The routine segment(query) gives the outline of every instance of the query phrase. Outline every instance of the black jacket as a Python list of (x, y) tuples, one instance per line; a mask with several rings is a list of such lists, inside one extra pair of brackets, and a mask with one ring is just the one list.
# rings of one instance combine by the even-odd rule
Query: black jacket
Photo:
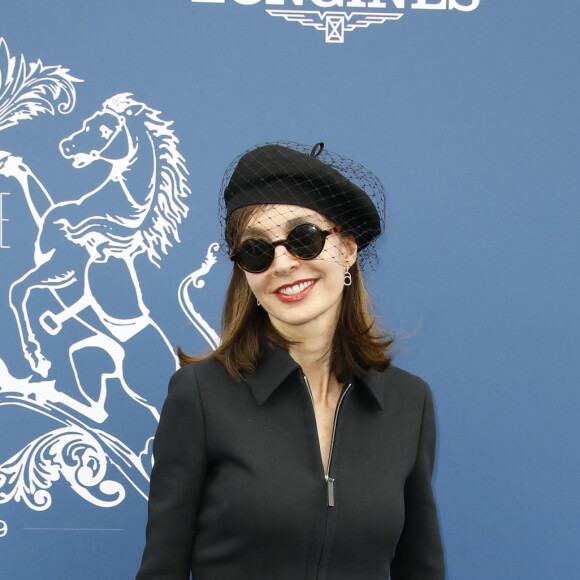
[(245, 382), (234, 382), (220, 363), (212, 359), (181, 368), (172, 378), (154, 444), (155, 463), (151, 478), (147, 540), (138, 580), (187, 580), (191, 569), (194, 580), (388, 580), (390, 572), (392, 580), (441, 580), (445, 577), (442, 547), (431, 483), (435, 445), (435, 422), (430, 388), (421, 379), (393, 366), (384, 372), (353, 377), (339, 402), (327, 481), (323, 468), (311, 396), (300, 367), (285, 350), (278, 348), (267, 353)]

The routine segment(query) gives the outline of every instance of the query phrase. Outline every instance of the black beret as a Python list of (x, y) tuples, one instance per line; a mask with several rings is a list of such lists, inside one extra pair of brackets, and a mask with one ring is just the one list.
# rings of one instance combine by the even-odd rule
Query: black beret
[(279, 144), (268, 144), (254, 148), (240, 157), (223, 192), (227, 219), (236, 209), (255, 204), (286, 204), (300, 206), (315, 210), (355, 237), (359, 249), (363, 249), (375, 238), (381, 234), (381, 218), (374, 203), (364, 190), (335, 168), (318, 158), (324, 144), (320, 143), (315, 146), (310, 154)]

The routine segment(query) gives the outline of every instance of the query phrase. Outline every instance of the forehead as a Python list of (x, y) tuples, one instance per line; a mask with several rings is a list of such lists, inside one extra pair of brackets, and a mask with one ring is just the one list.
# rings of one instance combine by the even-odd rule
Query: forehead
[(284, 204), (271, 204), (259, 206), (252, 214), (246, 226), (245, 230), (259, 231), (265, 231), (278, 229), (282, 229), (286, 230), (300, 223), (308, 222), (326, 226), (329, 222), (323, 215), (311, 209), (299, 206)]

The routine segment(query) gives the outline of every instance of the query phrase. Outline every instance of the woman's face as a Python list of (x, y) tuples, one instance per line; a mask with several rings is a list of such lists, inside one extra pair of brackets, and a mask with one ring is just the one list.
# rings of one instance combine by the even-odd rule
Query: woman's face
[[(324, 248), (318, 256), (311, 260), (300, 260), (281, 245), (276, 246), (274, 260), (266, 271), (259, 273), (244, 272), (249, 285), (256, 298), (267, 312), (274, 327), (285, 336), (291, 337), (301, 327), (301, 333), (311, 327), (313, 332), (336, 327), (344, 284), (344, 273), (356, 260), (356, 243), (352, 237), (334, 233), (326, 238)], [(272, 242), (286, 239), (290, 231), (299, 224), (313, 224), (326, 231), (334, 226), (325, 217), (311, 209), (289, 205), (277, 204), (260, 206), (251, 217), (241, 237), (242, 242), (249, 237), (260, 237)]]

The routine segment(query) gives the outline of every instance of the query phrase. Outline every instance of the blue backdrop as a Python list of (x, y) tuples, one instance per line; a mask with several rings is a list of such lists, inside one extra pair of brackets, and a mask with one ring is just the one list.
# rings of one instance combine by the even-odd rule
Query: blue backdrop
[(578, 451), (580, 398), (578, 369), (580, 169), (578, 2), (527, 0), (345, 0), (265, 1), (25, 0), (3, 4), (0, 13), (0, 400), (0, 577), (8, 579), (132, 579), (144, 544), (150, 442), (178, 343), (188, 352), (208, 351), (215, 343), (230, 264), (213, 245), (220, 238), (216, 198), (224, 168), (240, 152), (265, 140), (325, 141), (327, 148), (361, 161), (382, 179), (388, 191), (388, 228), (380, 247), (381, 264), (368, 281), (384, 323), (399, 334), (397, 364), (427, 379), (434, 390), (439, 432), (437, 463), (434, 477), (450, 580), (576, 578), (579, 565), (580, 516)]

